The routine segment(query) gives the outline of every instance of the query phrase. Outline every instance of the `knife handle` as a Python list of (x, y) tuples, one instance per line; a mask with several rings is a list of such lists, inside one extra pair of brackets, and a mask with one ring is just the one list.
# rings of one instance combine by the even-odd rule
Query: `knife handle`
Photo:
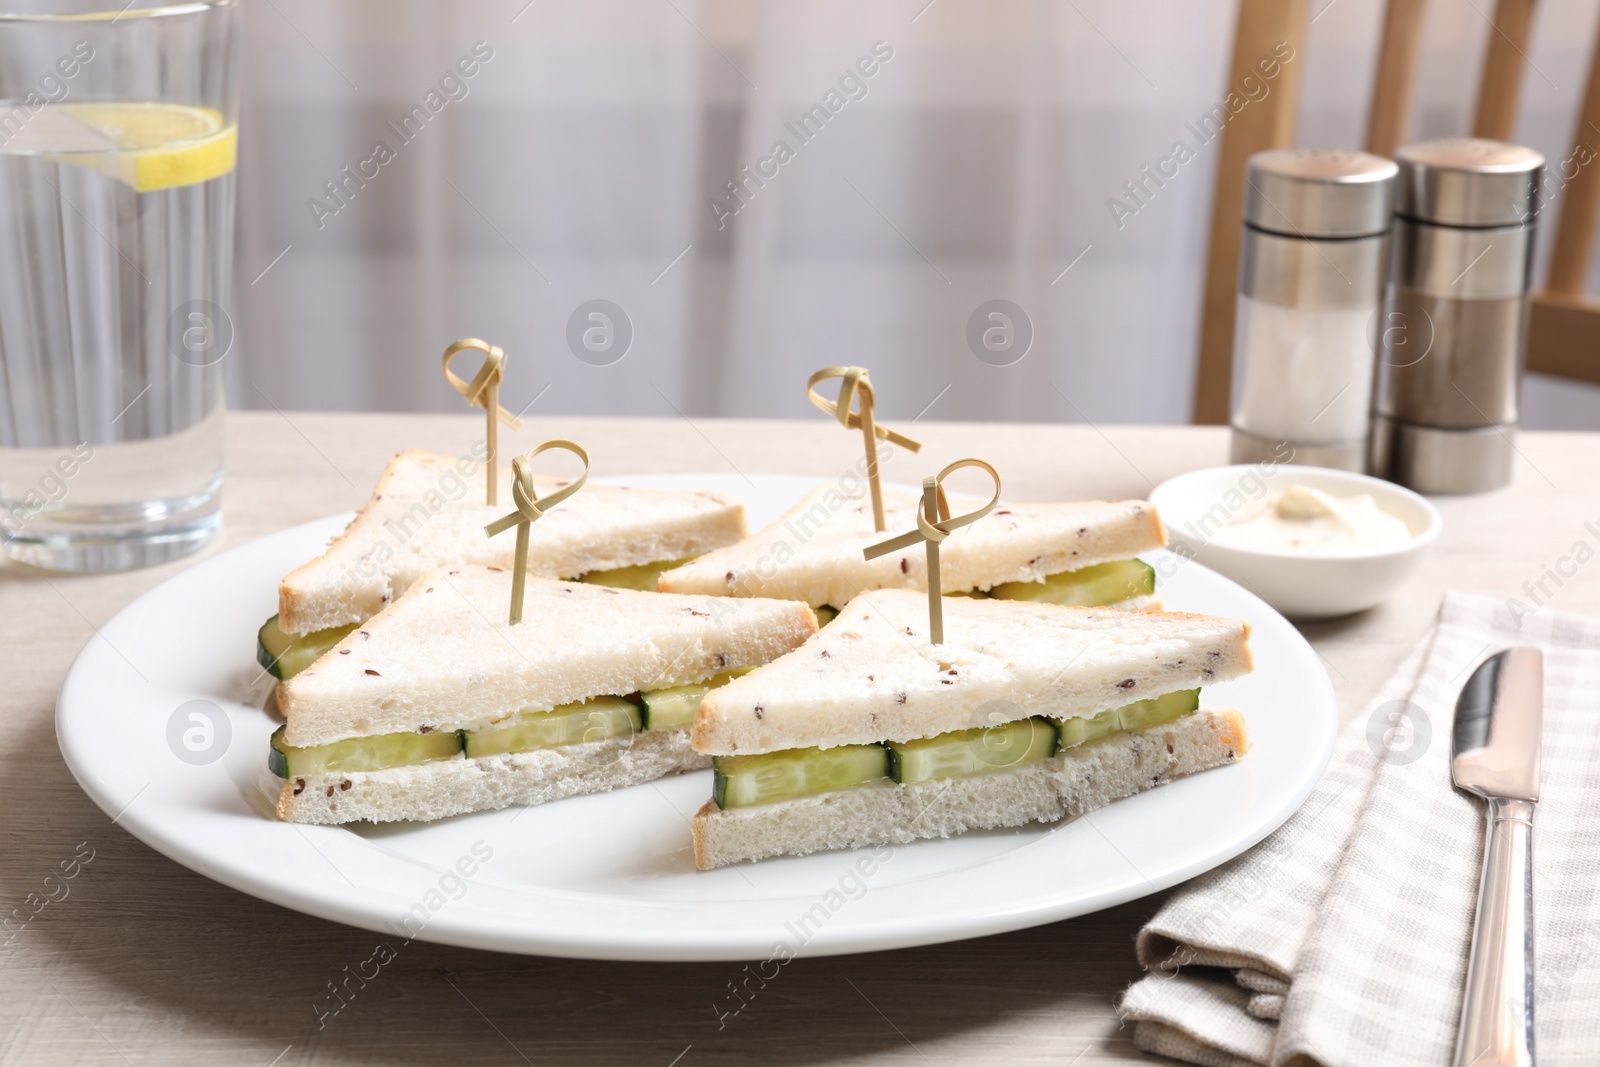
[(1486, 841), (1473, 936), (1454, 1062), (1455, 1067), (1531, 1067), (1535, 1063), (1533, 1025), (1534, 993), (1532, 891), (1532, 820), (1535, 804), (1524, 800), (1489, 798), (1487, 805)]

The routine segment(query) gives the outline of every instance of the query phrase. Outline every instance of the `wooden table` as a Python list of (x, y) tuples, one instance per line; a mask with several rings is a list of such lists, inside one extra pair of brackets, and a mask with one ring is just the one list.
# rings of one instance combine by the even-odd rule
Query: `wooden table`
[[(1120, 991), (1138, 975), (1131, 939), (1159, 897), (1029, 931), (913, 950), (795, 962), (721, 1030), (713, 1010), (741, 969), (735, 964), (622, 964), (519, 957), (414, 942), (320, 1032), (313, 1007), (329, 975), (370, 956), (380, 936), (284, 910), (223, 887), (164, 858), (119, 829), (79, 791), (59, 756), (52, 727), (55, 696), (71, 660), (101, 622), (187, 563), (121, 575), (68, 578), (0, 564), (0, 645), (6, 652), (4, 716), (0, 716), (0, 897), (6, 913), (45, 891), (45, 878), (87, 841), (94, 860), (0, 952), (0, 1064), (640, 1064), (648, 1067), (827, 1063), (1092, 1064), (1144, 1062), (1114, 1011)], [(1532, 601), (1522, 583), (1554, 608), (1593, 612), (1600, 603), (1600, 566), (1563, 563), (1579, 540), (1598, 548), (1600, 511), (1600, 435), (1525, 434), (1514, 487), (1498, 493), (1442, 500), (1446, 532), (1422, 570), (1383, 607), (1351, 619), (1307, 627), (1350, 718), (1426, 627), (1446, 586)], [(224, 535), (203, 557), (288, 526), (363, 504), (386, 459), (403, 446), (464, 453), (482, 421), (461, 417), (241, 414), (230, 416)], [(1226, 460), (1223, 429), (918, 423), (925, 459), (898, 454), (884, 477), (909, 483), (952, 458), (978, 454), (999, 466), (1012, 500), (1143, 496), (1159, 480)], [(574, 437), (591, 449), (596, 473), (728, 470), (836, 475), (859, 458), (860, 440), (821, 418), (791, 423), (727, 420), (534, 418), (529, 432), (504, 444), (508, 455), (548, 436)]]

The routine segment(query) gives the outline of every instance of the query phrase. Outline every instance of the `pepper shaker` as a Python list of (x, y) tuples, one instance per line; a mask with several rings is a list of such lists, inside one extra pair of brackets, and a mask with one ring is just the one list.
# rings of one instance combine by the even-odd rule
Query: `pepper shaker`
[(1360, 471), (1366, 462), (1377, 321), (1388, 260), (1396, 164), (1360, 151), (1299, 148), (1256, 153), (1247, 163), (1232, 397), (1232, 462), (1288, 461)]
[(1370, 462), (1371, 472), (1424, 493), (1463, 493), (1499, 488), (1511, 481), (1538, 195), (1545, 159), (1526, 147), (1473, 138), (1448, 138), (1417, 143), (1399, 149), (1393, 260), (1380, 337)]

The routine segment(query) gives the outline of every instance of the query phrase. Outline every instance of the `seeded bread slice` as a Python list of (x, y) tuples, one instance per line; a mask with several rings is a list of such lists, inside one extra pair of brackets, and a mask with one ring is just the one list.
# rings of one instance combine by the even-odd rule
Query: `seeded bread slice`
[(878, 590), (852, 600), (832, 623), (800, 648), (706, 695), (692, 727), (695, 750), (715, 755), (768, 752), (790, 748), (908, 740), (1040, 714), (1059, 717), (1085, 715), (1174, 691), (1219, 682), (1250, 671), (1249, 625), (1241, 621), (1186, 613), (1135, 612), (986, 599), (944, 598), (944, 644), (932, 645), (928, 637), (927, 594), (901, 590)]
[(287, 822), (330, 825), (354, 822), (427, 821), (465, 813), (544, 803), (572, 796), (603, 792), (710, 766), (710, 758), (692, 752), (686, 731), (645, 731), (630, 738), (604, 740), (525, 752), (474, 758), (456, 758), (372, 772), (305, 776), (278, 783), (277, 815)]
[(279, 686), (279, 705), (287, 720), (285, 742), (292, 746), (320, 745), (345, 738), (423, 729), (478, 729), (521, 710), (539, 711), (590, 698), (700, 682), (721, 671), (765, 663), (800, 645), (817, 630), (815, 616), (807, 606), (793, 601), (677, 596), (531, 578), (527, 580), (522, 623), (507, 624), (512, 575), (489, 567), (461, 567), (434, 571), (312, 665)]
[[(407, 450), (390, 461), (369, 502), (324, 554), (284, 577), (279, 590), (279, 628), (296, 635), (367, 620), (431, 569), (468, 563), (510, 568), (514, 553), (514, 530), (490, 539), (483, 527), (513, 510), (506, 491), (499, 507), (485, 506), (482, 467), (476, 461)], [(530, 526), (529, 574), (553, 578), (576, 578), (587, 572), (679, 559), (731, 544), (747, 533), (743, 504), (723, 494), (624, 488), (590, 484)], [(540, 496), (567, 484), (565, 480), (535, 477)]]
[(889, 781), (786, 801), (724, 810), (709, 801), (693, 819), (696, 863), (701, 870), (779, 855), (904, 843), (986, 829), (1072, 819), (1116, 801), (1190, 774), (1225, 765), (1246, 754), (1250, 745), (1246, 724), (1238, 711), (1203, 709), (1169, 724), (1115, 735), (1065, 750), (1046, 760), (990, 774), (901, 785)]
[[(664, 592), (777, 597), (802, 600), (813, 606), (842, 606), (861, 593), (878, 588), (926, 589), (926, 554), (921, 545), (868, 561), (862, 555), (864, 547), (914, 529), (920, 499), (904, 492), (884, 490), (886, 533), (875, 532), (870, 504), (864, 493), (849, 496), (832, 486), (818, 486), (777, 521), (739, 543), (708, 553), (660, 576), (657, 589)], [(941, 546), (941, 581), (945, 591), (988, 590), (1001, 582), (1042, 580), (1047, 575), (1129, 557), (1165, 545), (1165, 534), (1154, 507), (1145, 501), (1002, 504), (984, 518), (953, 533)], [(952, 500), (952, 510), (965, 510)]]

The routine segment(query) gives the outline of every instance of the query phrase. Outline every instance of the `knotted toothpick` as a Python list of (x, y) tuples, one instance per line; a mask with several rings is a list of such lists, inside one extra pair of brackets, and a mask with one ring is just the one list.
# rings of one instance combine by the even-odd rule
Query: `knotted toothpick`
[[(486, 444), (487, 485), (486, 502), (492, 506), (497, 504), (497, 426), (503, 420), (512, 430), (521, 429), (520, 419), (498, 405), (498, 394), (503, 375), (504, 351), (499, 347), (477, 338), (464, 338), (451, 344), (443, 353), (443, 369), (448, 382), (473, 406), (484, 408), (487, 417)], [(451, 362), (458, 353), (469, 349), (484, 352), (484, 362), (470, 382), (462, 379), (451, 370)]]
[[(517, 531), (509, 621), (512, 626), (521, 622), (529, 545), (530, 526), (555, 506), (569, 498), (584, 486), (589, 473), (589, 458), (586, 451), (574, 442), (556, 439), (544, 442), (527, 454), (513, 460), (512, 494), (516, 510), (486, 526), (486, 533), (492, 537), (515, 525)], [(572, 482), (541, 499), (535, 491), (531, 469), (531, 461), (542, 453), (554, 449), (566, 450), (576, 456), (583, 464), (583, 472)]]
[[(836, 419), (847, 429), (862, 429), (865, 448), (868, 479), (876, 532), (885, 531), (885, 521), (878, 467), (877, 440), (886, 440), (914, 452), (920, 449), (920, 442), (874, 423), (875, 394), (866, 368), (857, 366), (822, 368), (811, 375), (807, 383), (808, 397), (815, 406)], [(817, 384), (833, 378), (842, 379), (838, 400), (834, 401), (821, 396), (816, 390)], [(851, 410), (852, 404), (859, 395), (859, 414)]]
[[(927, 556), (927, 585), (931, 642), (936, 645), (943, 643), (939, 545), (952, 531), (972, 523), (988, 514), (997, 504), (1001, 490), (1001, 480), (994, 468), (984, 461), (968, 458), (950, 463), (937, 476), (924, 478), (922, 508), (917, 517), (917, 529), (865, 549), (864, 556), (868, 560), (924, 542)], [(947, 476), (957, 470), (968, 467), (983, 469), (994, 481), (994, 495), (986, 504), (971, 512), (951, 518), (942, 483)]]

